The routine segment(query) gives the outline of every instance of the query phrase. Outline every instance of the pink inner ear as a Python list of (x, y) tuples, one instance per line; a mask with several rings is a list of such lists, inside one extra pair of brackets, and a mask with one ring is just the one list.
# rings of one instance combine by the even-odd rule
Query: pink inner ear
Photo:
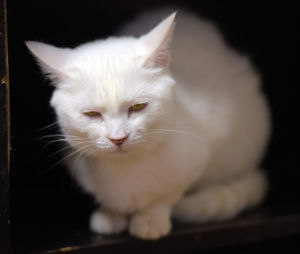
[(156, 49), (146, 60), (143, 64), (143, 67), (154, 68), (158, 67), (167, 68), (169, 65), (170, 53), (169, 46), (170, 42), (165, 42)]
[(32, 54), (36, 59), (42, 70), (49, 78), (56, 85), (61, 78), (67, 78), (67, 75), (63, 72), (61, 70), (65, 65), (71, 51), (71, 49), (65, 48), (58, 48), (51, 45), (39, 42), (27, 41), (26, 45)]
[(169, 48), (173, 37), (173, 33), (175, 24), (174, 20), (176, 13), (174, 13), (168, 17), (164, 20), (147, 34), (141, 37), (141, 38), (147, 46), (149, 48), (153, 51), (148, 58), (147, 58), (143, 64), (143, 67), (154, 68), (166, 68), (169, 66), (170, 52)]

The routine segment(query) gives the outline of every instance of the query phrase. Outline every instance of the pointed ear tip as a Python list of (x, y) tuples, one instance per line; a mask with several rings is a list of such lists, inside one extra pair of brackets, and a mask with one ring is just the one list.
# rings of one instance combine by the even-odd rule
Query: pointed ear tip
[(169, 20), (174, 21), (176, 17), (178, 11), (177, 11), (173, 12), (173, 13), (169, 15), (168, 19), (171, 19)]
[(174, 12), (167, 17), (165, 18), (163, 22), (169, 26), (172, 26), (172, 28), (175, 24), (175, 20), (177, 12), (178, 11)]
[(25, 44), (27, 48), (30, 48), (30, 46), (32, 43), (32, 41), (24, 41), (24, 45)]
[(174, 17), (175, 18), (178, 12), (177, 10), (173, 12), (170, 16)]
[(26, 41), (24, 42), (27, 48), (32, 51), (35, 46), (39, 44), (39, 42), (33, 41)]

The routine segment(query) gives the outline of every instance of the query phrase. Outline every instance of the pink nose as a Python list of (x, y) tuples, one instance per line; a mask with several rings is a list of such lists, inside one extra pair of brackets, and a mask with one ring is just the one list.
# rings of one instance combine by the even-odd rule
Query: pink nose
[(113, 138), (109, 138), (111, 142), (118, 146), (121, 146), (125, 141), (128, 137), (129, 136), (125, 136), (125, 137), (115, 139)]

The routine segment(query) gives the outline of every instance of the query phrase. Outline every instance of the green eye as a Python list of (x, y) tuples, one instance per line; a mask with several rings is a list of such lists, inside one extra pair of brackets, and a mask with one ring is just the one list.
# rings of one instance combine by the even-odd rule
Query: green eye
[(98, 112), (94, 111), (87, 111), (89, 112), (84, 112), (85, 115), (91, 117), (98, 117), (102, 115)]
[(138, 103), (140, 104), (135, 104), (129, 108), (129, 113), (140, 111), (143, 109), (147, 106), (147, 103)]

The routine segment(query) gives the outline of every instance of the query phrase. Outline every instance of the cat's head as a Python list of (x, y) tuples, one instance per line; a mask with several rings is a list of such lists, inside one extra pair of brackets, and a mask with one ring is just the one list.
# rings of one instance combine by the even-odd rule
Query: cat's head
[(164, 137), (161, 130), (167, 127), (175, 113), (172, 106), (174, 82), (168, 69), (170, 56), (169, 49), (173, 31), (175, 14), (172, 14), (148, 33), (138, 38), (129, 37), (111, 38), (96, 41), (85, 44), (73, 49), (65, 48), (59, 48), (39, 42), (26, 42), (27, 46), (36, 58), (41, 68), (56, 87), (51, 100), (51, 105), (55, 109), (60, 126), (68, 141), (72, 146), (89, 155), (99, 154), (103, 156), (114, 154), (125, 154), (131, 152), (143, 151), (156, 146)]

